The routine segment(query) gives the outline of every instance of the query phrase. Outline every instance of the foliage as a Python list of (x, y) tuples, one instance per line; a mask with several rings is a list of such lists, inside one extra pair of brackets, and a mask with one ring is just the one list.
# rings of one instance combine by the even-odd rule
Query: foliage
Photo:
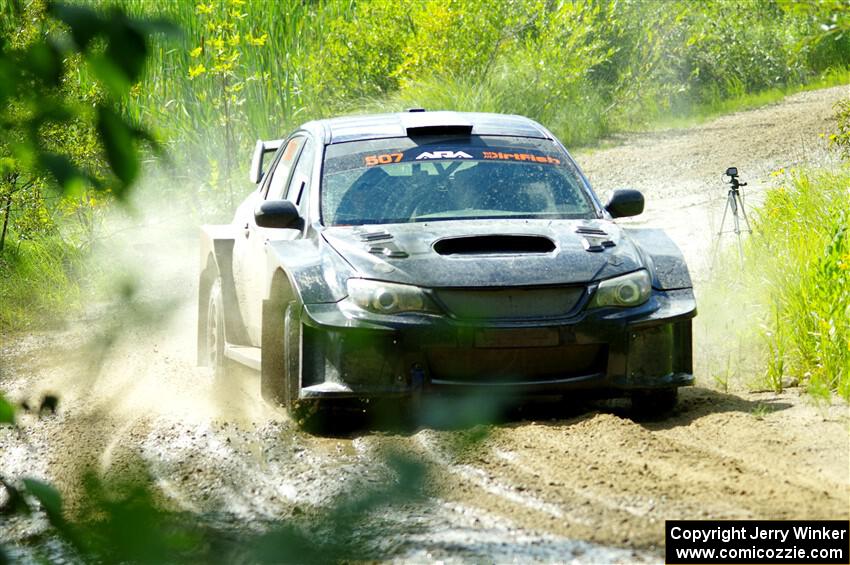
[(44, 236), (21, 241), (15, 247), (7, 249), (0, 259), (0, 303), (3, 307), (0, 311), (0, 332), (29, 327), (39, 324), (42, 317), (64, 312), (79, 305), (80, 299), (80, 288), (75, 284), (83, 256), (81, 252), (66, 245), (57, 237)]
[(0, 312), (0, 329), (32, 322), (41, 313), (59, 311), (64, 304), (74, 304), (77, 287), (73, 280), (75, 259), (95, 240), (102, 207), (113, 197), (123, 198), (140, 173), (141, 160), (137, 145), (140, 140), (155, 148), (150, 134), (120, 113), (115, 103), (129, 92), (130, 85), (139, 79), (149, 50), (148, 36), (157, 33), (174, 29), (158, 20), (130, 19), (120, 10), (100, 12), (78, 6), (10, 1), (0, 15), (0, 266), (0, 295), (4, 298)]
[[(29, 316), (71, 301), (77, 286), (69, 283), (68, 246), (55, 234), (49, 214), (60, 208), (48, 206), (42, 191), (57, 186), (65, 196), (81, 198), (90, 205), (94, 201), (86, 192), (87, 187), (123, 197), (139, 175), (140, 159), (136, 144), (137, 140), (153, 141), (147, 132), (123, 117), (113, 105), (139, 77), (148, 54), (148, 35), (175, 28), (161, 21), (128, 18), (122, 10), (114, 9), (107, 13), (81, 7), (35, 1), (23, 6), (18, 2), (6, 2), (0, 15), (0, 174), (0, 203), (3, 216), (0, 249), (0, 327), (25, 323)], [(53, 487), (34, 480), (24, 480), (24, 488), (40, 502), (51, 521), (61, 522), (61, 497)], [(0, 393), (0, 425), (15, 424), (15, 409)], [(80, 95), (81, 84), (71, 77), (86, 70), (97, 80), (89, 94)], [(15, 488), (0, 480), (15, 505), (14, 511), (25, 511)], [(14, 231), (19, 235), (18, 245), (13, 250), (5, 246), (7, 236)], [(14, 211), (21, 209), (24, 213), (11, 220)]]
[(844, 399), (850, 399), (850, 232), (850, 212), (847, 208), (849, 173), (796, 172), (788, 179), (790, 184), (771, 191), (757, 218), (758, 237), (750, 241), (750, 258), (758, 257), (765, 297), (771, 313), (765, 332), (768, 349), (775, 353), (768, 366), (768, 378), (775, 387), (783, 375), (775, 369), (780, 365), (785, 373), (800, 375), (813, 392), (837, 391)]
[(156, 185), (171, 198), (179, 198), (188, 210), (207, 218), (231, 213), (230, 191), (246, 184), (248, 153), (258, 138), (270, 139), (281, 136), (281, 125), (299, 123), (329, 107), (329, 101), (311, 99), (305, 92), (305, 76), (309, 73), (308, 59), (325, 51), (324, 38), (329, 32), (327, 23), (342, 11), (350, 11), (349, 3), (337, 0), (321, 3), (287, 0), (276, 2), (261, 0), (225, 0), (218, 2), (124, 0), (116, 3), (135, 16), (161, 15), (179, 24), (185, 33), (175, 40), (176, 48), (158, 48), (151, 53), (151, 64), (138, 87), (132, 89), (123, 109), (129, 117), (155, 126), (164, 138), (170, 140), (167, 147), (176, 164)]
[(13, 405), (9, 402), (0, 394), (0, 425), (5, 424), (13, 424), (15, 421), (15, 411)]
[[(580, 2), (560, 4), (554, 11), (541, 2), (531, 12), (500, 23), (499, 33), (491, 32), (495, 44), (492, 52), (481, 57), (478, 68), (469, 65), (454, 74), (444, 69), (437, 74), (417, 79), (409, 77), (406, 84), (394, 97), (393, 106), (400, 109), (406, 106), (512, 113), (532, 116), (556, 131), (566, 143), (592, 137), (605, 128), (603, 114), (596, 112), (603, 102), (594, 84), (594, 69), (610, 58), (614, 51), (596, 37), (596, 23), (611, 14), (603, 13), (599, 6)], [(467, 17), (458, 20), (465, 22)]]
[[(149, 135), (119, 114), (108, 99), (95, 100), (93, 106), (86, 107), (62, 88), (69, 70), (66, 61), (80, 58), (113, 99), (120, 98), (140, 76), (147, 53), (147, 37), (152, 33), (168, 29), (162, 22), (128, 19), (123, 12), (115, 10), (107, 14), (76, 6), (54, 4), (49, 6), (49, 13), (70, 30), (68, 35), (49, 34), (47, 29), (38, 32), (30, 43), (4, 47), (0, 55), (0, 106), (3, 110), (0, 120), (5, 131), (3, 163), (5, 174), (26, 173), (34, 176), (46, 170), (66, 193), (78, 192), (86, 184), (102, 189), (111, 188), (120, 196), (135, 180), (139, 172), (139, 157), (135, 147), (138, 140), (151, 141)], [(57, 132), (93, 127), (101, 144), (100, 156), (105, 166), (97, 167), (98, 162), (81, 164), (73, 161)], [(103, 173), (112, 173), (112, 179), (103, 179)], [(76, 143), (79, 136), (71, 136)]]

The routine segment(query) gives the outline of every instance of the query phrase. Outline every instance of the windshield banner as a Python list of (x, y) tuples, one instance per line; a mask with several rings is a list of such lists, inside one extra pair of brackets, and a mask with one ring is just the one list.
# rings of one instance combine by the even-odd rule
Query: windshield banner
[(416, 147), (404, 150), (359, 153), (330, 159), (326, 166), (326, 173), (342, 172), (341, 171), (402, 163), (420, 163), (432, 161), (483, 161), (522, 162), (547, 165), (561, 165), (562, 161), (559, 156), (538, 151), (527, 148), (454, 146), (456, 147)]

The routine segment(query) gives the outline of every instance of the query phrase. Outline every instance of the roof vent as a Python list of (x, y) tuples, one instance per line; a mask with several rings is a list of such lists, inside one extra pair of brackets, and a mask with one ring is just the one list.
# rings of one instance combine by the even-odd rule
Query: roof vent
[(409, 113), (424, 112), (426, 111), (425, 108), (417, 107), (412, 107), (414, 108), (409, 108), (405, 111)]
[(408, 136), (455, 135), (470, 135), (473, 129), (473, 125), (466, 115), (454, 112), (443, 111), (423, 112), (409, 112), (400, 115), (400, 121)]

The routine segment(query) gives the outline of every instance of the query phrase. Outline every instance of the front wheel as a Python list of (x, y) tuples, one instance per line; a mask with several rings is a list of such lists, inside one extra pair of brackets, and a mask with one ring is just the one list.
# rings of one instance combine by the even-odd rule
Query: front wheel
[(226, 371), (226, 359), (224, 353), (225, 347), (224, 314), (221, 284), (221, 279), (217, 277), (210, 290), (208, 304), (206, 324), (206, 346), (208, 366), (212, 368), (216, 379), (224, 378)]
[(288, 411), (291, 419), (299, 429), (308, 433), (322, 435), (333, 432), (337, 423), (331, 414), (331, 408), (321, 401), (317, 400), (296, 400), (291, 402)]

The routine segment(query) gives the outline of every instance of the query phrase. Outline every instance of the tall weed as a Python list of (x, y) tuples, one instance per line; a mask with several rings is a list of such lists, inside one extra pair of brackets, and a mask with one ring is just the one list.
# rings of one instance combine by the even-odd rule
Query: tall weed
[[(589, 143), (612, 131), (643, 127), (658, 120), (701, 113), (758, 92), (801, 85), (850, 66), (850, 39), (832, 36), (817, 42), (822, 26), (831, 16), (826, 7), (798, 10), (794, 5), (773, 0), (647, 2), (640, 0), (588, 0), (554, 3), (543, 0), (521, 0), (501, 4), (498, 11), (488, 4), (450, 0), (299, 1), (231, 0), (214, 1), (124, 0), (119, 3), (133, 14), (167, 16), (183, 27), (183, 40), (155, 50), (145, 78), (126, 103), (128, 113), (159, 125), (163, 135), (172, 140), (172, 153), (186, 179), (171, 191), (211, 201), (231, 191), (229, 175), (243, 180), (254, 139), (279, 137), (306, 120), (342, 113), (421, 106), (428, 108), (520, 113), (540, 120), (571, 145)], [(228, 53), (234, 55), (225, 86), (221, 74), (213, 72), (208, 53), (220, 34), (215, 23), (227, 24)], [(251, 40), (266, 37), (261, 45)]]
[(75, 247), (69, 245), (56, 234), (48, 234), (7, 247), (0, 257), (0, 331), (17, 330), (57, 322), (68, 311), (79, 306), (80, 292), (76, 279), (76, 272), (81, 262), (81, 255)]
[[(827, 395), (833, 391), (850, 401), (850, 210), (847, 204), (850, 193), (850, 170), (836, 171), (796, 171), (788, 174), (783, 185), (768, 192), (764, 205), (753, 216), (753, 235), (746, 242), (744, 272), (733, 286), (729, 284), (741, 271), (737, 263), (730, 263), (717, 280), (713, 292), (735, 302), (734, 309), (744, 317), (742, 339), (761, 345), (764, 362), (761, 370), (765, 383), (774, 389), (781, 390), (784, 377), (796, 378), (815, 395)], [(753, 324), (752, 319), (762, 319), (761, 323)]]

